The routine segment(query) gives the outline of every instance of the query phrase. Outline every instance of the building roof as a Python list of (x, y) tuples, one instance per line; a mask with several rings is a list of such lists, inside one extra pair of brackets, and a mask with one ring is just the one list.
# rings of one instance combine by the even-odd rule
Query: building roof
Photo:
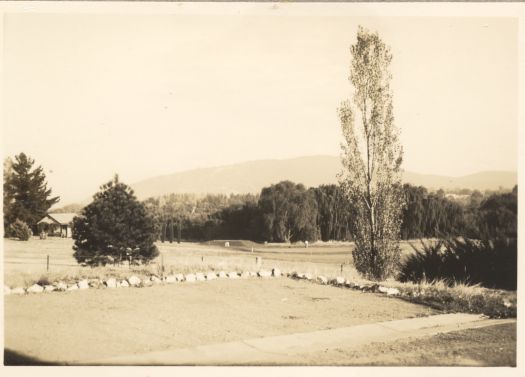
[(38, 222), (39, 224), (42, 223), (52, 224), (53, 223), (63, 225), (68, 225), (72, 223), (74, 217), (79, 215), (75, 213), (53, 213), (51, 214), (47, 214), (43, 219)]

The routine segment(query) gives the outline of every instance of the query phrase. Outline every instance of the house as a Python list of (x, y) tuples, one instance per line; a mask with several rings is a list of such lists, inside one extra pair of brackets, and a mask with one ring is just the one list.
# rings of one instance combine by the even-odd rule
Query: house
[(37, 224), (39, 231), (44, 233), (50, 236), (71, 237), (73, 232), (71, 232), (72, 226), (73, 218), (78, 215), (75, 213), (48, 213), (44, 218), (40, 220)]

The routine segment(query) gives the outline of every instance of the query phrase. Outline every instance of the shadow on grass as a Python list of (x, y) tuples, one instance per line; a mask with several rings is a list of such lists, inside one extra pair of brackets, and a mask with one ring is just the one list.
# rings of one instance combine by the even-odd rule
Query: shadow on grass
[(4, 349), (4, 366), (45, 366), (60, 365), (62, 364), (45, 361), (16, 352), (8, 349)]

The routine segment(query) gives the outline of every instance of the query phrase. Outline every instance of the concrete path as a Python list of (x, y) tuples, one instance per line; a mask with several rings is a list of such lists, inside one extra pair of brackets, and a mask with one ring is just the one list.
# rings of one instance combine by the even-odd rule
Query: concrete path
[(182, 348), (144, 354), (122, 356), (86, 363), (78, 362), (84, 365), (264, 365), (284, 365), (292, 360), (294, 355), (322, 351), (335, 348), (358, 348), (372, 342), (386, 342), (409, 338), (429, 336), (448, 332), (514, 322), (515, 319), (490, 320), (478, 315), (466, 314), (445, 314), (439, 315), (361, 325), (343, 328), (252, 339), (218, 344), (206, 345), (188, 348)]

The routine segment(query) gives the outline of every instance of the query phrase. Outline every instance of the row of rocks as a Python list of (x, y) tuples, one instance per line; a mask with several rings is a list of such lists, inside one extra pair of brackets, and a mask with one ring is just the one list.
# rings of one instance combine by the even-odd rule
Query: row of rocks
[(350, 288), (363, 291), (370, 292), (383, 293), (392, 296), (396, 296), (400, 295), (399, 289), (390, 287), (385, 287), (378, 284), (361, 284), (355, 283), (351, 281), (340, 276), (330, 279), (322, 275), (320, 275), (314, 278), (311, 274), (307, 273), (299, 273), (295, 272), (291, 274), (290, 273), (290, 277), (296, 279), (302, 279), (316, 282), (320, 284), (327, 285), (332, 285), (342, 287)]
[(61, 281), (52, 285), (44, 285), (34, 284), (26, 289), (22, 287), (11, 288), (4, 285), (4, 294), (22, 295), (28, 293), (37, 293), (57, 291), (66, 291), (79, 290), (91, 288), (114, 288), (137, 287), (143, 287), (162, 284), (173, 284), (179, 282), (188, 282), (205, 281), (219, 279), (243, 279), (255, 277), (269, 278), (282, 276), (281, 270), (275, 268), (271, 270), (261, 270), (257, 272), (251, 271), (245, 271), (241, 273), (221, 271), (217, 273), (212, 271), (205, 273), (199, 272), (195, 273), (170, 275), (166, 276), (162, 279), (154, 275), (147, 278), (141, 279), (134, 275), (127, 279), (119, 280), (115, 278), (109, 278), (103, 281), (98, 279), (90, 280), (84, 279), (78, 282), (70, 284)]

